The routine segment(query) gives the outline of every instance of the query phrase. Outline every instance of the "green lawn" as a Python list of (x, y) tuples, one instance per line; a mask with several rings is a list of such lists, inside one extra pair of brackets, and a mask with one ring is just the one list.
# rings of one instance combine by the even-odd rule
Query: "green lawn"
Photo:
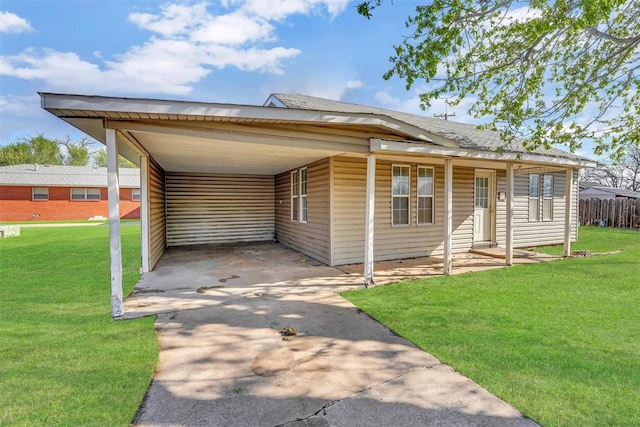
[[(80, 219), (76, 220), (68, 220), (30, 221), (6, 221), (0, 222), (0, 226), (5, 225), (38, 225), (61, 224), (76, 224), (99, 225), (108, 225), (108, 220), (97, 220)], [(123, 223), (134, 223), (141, 221), (138, 219), (121, 219), (120, 222)]]
[[(108, 227), (62, 227), (58, 228), (29, 228), (20, 230), (22, 236), (0, 239), (0, 425), (128, 426), (131, 421), (153, 375), (157, 362), (158, 346), (152, 318), (129, 321), (113, 321), (110, 316), (110, 283)], [(139, 277), (140, 249), (140, 227), (122, 227), (125, 294), (129, 292)]]
[[(525, 414), (546, 426), (628, 426), (640, 424), (640, 232), (582, 226), (579, 241), (572, 249), (586, 249), (596, 252), (623, 250), (620, 254), (562, 260), (536, 265), (526, 265), (482, 272), (418, 280), (382, 287), (343, 293), (344, 297), (378, 320), (513, 405)], [(552, 253), (561, 253), (561, 248), (551, 247), (540, 250)]]

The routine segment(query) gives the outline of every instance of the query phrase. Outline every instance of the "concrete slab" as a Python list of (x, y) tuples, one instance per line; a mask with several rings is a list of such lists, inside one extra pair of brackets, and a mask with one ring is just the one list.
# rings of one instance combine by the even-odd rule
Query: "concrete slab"
[[(203, 245), (169, 248), (153, 271), (145, 274), (125, 301), (125, 318), (133, 318), (184, 310), (215, 306), (228, 303), (234, 299), (267, 293), (276, 294), (312, 294), (325, 291), (335, 293), (363, 287), (363, 264), (358, 264), (330, 267), (302, 254), (276, 243), (256, 243), (258, 244), (210, 246)], [(423, 257), (410, 259), (375, 262), (374, 267), (374, 285), (384, 285), (419, 278), (443, 275), (443, 260), (436, 257)], [(464, 253), (453, 256), (453, 274), (458, 274), (505, 267), (505, 263), (492, 255)], [(559, 259), (555, 256), (526, 252), (532, 256), (514, 259), (514, 264), (536, 263)]]
[[(472, 249), (470, 253), (479, 255), (483, 255), (502, 259), (506, 259), (506, 252), (505, 248), (495, 247), (491, 248), (486, 248)], [(513, 249), (513, 258), (519, 258), (542, 259), (547, 258), (552, 256), (528, 250), (517, 249)]]
[[(525, 418), (515, 409), (372, 319), (335, 293), (341, 290), (361, 286), (361, 275), (324, 266), (280, 245), (252, 245), (243, 247), (211, 248), (192, 248), (185, 251), (169, 251), (154, 275), (145, 275), (136, 293), (125, 303), (130, 309), (135, 302), (143, 314), (159, 309), (156, 324), (161, 348), (159, 368), (133, 424), (140, 426), (312, 426), (474, 425), (535, 426), (534, 422)], [(297, 336), (283, 336), (278, 332), (287, 327), (296, 328)]]

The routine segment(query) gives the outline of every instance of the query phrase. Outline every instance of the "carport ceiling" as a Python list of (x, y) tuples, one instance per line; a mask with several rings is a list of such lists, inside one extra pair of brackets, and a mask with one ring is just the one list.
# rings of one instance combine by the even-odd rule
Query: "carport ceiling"
[(217, 139), (193, 137), (141, 132), (129, 132), (132, 138), (136, 140), (143, 148), (149, 152), (165, 171), (170, 172), (245, 174), (275, 175), (318, 160), (342, 153), (337, 151), (290, 147), (285, 147), (260, 143), (254, 143)]
[[(275, 139), (274, 144), (264, 143), (254, 143), (210, 137), (201, 137), (182, 134), (128, 130), (122, 132), (128, 141), (137, 144), (152, 155), (164, 170), (169, 172), (245, 174), (275, 175), (318, 160), (343, 153), (344, 151), (333, 149), (301, 148), (290, 145), (286, 146), (278, 145)], [(103, 143), (105, 133), (102, 120), (93, 118), (63, 118), (69, 123)], [(127, 142), (120, 140), (119, 153), (136, 164), (138, 155)]]

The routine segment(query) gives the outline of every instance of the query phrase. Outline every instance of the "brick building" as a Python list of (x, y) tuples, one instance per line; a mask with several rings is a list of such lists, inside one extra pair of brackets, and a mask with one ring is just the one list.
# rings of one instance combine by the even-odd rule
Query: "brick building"
[[(92, 218), (108, 217), (107, 186), (107, 172), (105, 167), (81, 166), (60, 166), (24, 164), (0, 167), (0, 221), (84, 220)], [(140, 215), (140, 178), (138, 169), (121, 168), (119, 172), (120, 190), (120, 216), (124, 219), (138, 219)]]

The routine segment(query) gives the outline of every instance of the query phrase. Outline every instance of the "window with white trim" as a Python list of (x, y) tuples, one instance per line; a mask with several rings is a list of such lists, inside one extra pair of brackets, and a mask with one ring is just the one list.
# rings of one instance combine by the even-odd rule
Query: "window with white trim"
[(539, 212), (539, 198), (540, 176), (537, 174), (530, 174), (529, 177), (529, 221), (540, 221)]
[(434, 169), (431, 167), (418, 166), (417, 173), (417, 224), (434, 224)]
[(554, 183), (554, 179), (553, 175), (543, 175), (542, 186), (542, 221), (553, 221), (553, 199)]
[(140, 189), (132, 189), (131, 192), (131, 200), (134, 201), (140, 201), (141, 198), (140, 193)]
[(533, 222), (538, 221), (553, 221), (553, 203), (554, 181), (553, 175), (529, 174), (529, 221)]
[(410, 167), (405, 165), (392, 165), (392, 225), (409, 225), (410, 213), (409, 215), (410, 192)]
[(100, 188), (71, 188), (71, 200), (100, 200)]
[(307, 167), (300, 169), (300, 222), (305, 223), (307, 222)]
[(299, 190), (299, 172), (296, 170), (291, 172), (291, 221), (298, 221), (299, 217), (299, 196), (298, 198)]
[(49, 196), (48, 187), (33, 187), (32, 190), (32, 200), (48, 200)]

